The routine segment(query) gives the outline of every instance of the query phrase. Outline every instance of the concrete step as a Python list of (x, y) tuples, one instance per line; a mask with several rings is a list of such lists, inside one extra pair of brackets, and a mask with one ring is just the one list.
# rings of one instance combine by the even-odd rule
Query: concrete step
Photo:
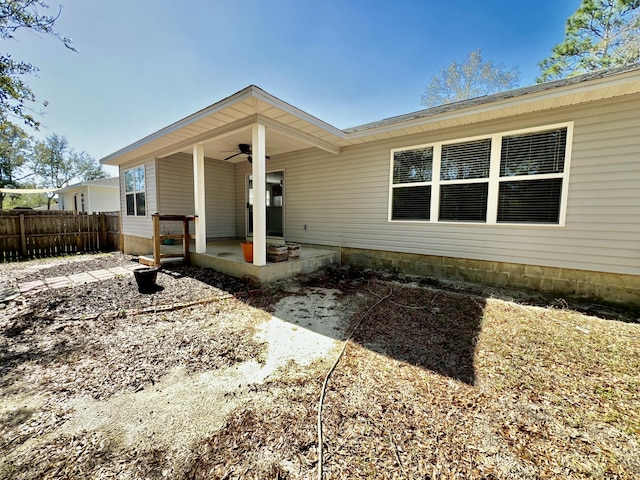
[[(184, 257), (172, 257), (168, 258), (161, 258), (161, 265), (179, 265), (184, 263)], [(152, 255), (142, 255), (138, 257), (138, 259), (140, 264), (147, 266), (155, 266), (154, 259)]]

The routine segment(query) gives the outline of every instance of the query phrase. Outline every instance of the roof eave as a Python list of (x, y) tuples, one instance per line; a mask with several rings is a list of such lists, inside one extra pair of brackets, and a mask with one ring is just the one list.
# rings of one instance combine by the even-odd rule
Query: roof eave
[[(250, 98), (254, 98), (295, 116), (313, 125), (326, 131), (340, 139), (344, 138), (345, 133), (341, 130), (268, 93), (255, 85), (251, 85), (230, 96), (195, 113), (169, 125), (101, 159), (99, 163), (110, 165), (117, 165), (122, 164), (117, 159), (133, 152), (138, 149), (179, 129), (185, 127), (224, 109)], [(259, 113), (255, 107), (254, 115), (258, 115)]]
[(114, 165), (118, 165), (118, 162), (112, 162), (117, 158), (129, 153), (153, 141), (178, 129), (188, 125), (198, 120), (208, 116), (250, 96), (255, 86), (251, 85), (230, 96), (197, 112), (167, 126), (117, 151), (100, 159), (100, 164)]
[[(467, 100), (389, 118), (381, 121), (350, 128), (344, 130), (348, 138), (361, 138), (432, 123), (440, 122), (534, 102), (551, 99), (566, 95), (574, 95), (581, 92), (609, 87), (628, 82), (630, 77), (637, 77), (638, 87), (640, 92), (640, 64), (632, 67), (619, 68), (602, 72), (598, 77), (596, 73), (558, 81), (526, 87), (487, 96)], [(581, 81), (580, 77), (588, 77)]]

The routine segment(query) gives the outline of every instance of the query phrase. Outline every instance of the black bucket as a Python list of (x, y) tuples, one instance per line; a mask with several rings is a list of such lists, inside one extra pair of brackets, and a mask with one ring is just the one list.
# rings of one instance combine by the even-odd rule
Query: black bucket
[(133, 272), (138, 286), (139, 292), (144, 293), (152, 293), (157, 291), (158, 287), (156, 284), (157, 273), (159, 269), (158, 267), (143, 267), (135, 269)]

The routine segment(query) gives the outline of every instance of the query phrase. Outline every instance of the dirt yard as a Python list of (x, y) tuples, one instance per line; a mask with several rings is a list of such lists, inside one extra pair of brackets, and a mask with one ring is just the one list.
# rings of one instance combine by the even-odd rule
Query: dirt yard
[[(131, 275), (13, 298), (11, 291), (18, 283), (105, 268), (131, 265), (132, 257), (111, 253), (0, 265), (0, 374), (0, 479), (47, 479), (308, 479), (317, 478), (320, 465), (324, 478), (439, 479), (640, 478), (640, 312), (607, 309), (598, 305), (581, 306), (533, 295), (336, 267), (257, 291), (226, 275), (191, 267), (164, 269), (158, 276), (159, 291), (141, 295)], [(322, 462), (319, 466), (318, 413), (322, 393)]]

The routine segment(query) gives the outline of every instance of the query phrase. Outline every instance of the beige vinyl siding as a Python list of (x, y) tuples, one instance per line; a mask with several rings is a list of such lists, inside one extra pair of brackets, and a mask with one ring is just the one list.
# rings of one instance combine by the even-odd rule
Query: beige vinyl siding
[[(192, 157), (185, 154), (177, 154), (170, 157), (157, 159), (158, 171), (158, 213), (180, 215), (194, 215), (194, 196), (193, 163)], [(183, 227), (181, 222), (163, 222), (161, 226), (162, 232), (172, 234), (181, 233)], [(192, 234), (194, 231), (194, 225), (191, 221), (190, 229)]]
[[(635, 94), (613, 100), (599, 101), (574, 107), (520, 116), (506, 120), (479, 123), (474, 125), (345, 148), (336, 156), (317, 150), (308, 150), (270, 159), (267, 163), (267, 170), (286, 169), (285, 221), (286, 241), (422, 254), (640, 275), (640, 150), (638, 143), (640, 136), (640, 95)], [(574, 125), (571, 171), (565, 226), (539, 226), (388, 222), (390, 149), (572, 121)], [(244, 223), (244, 195), (237, 195), (236, 218)], [(236, 166), (236, 188), (245, 181)]]
[(193, 169), (193, 161), (190, 156), (182, 154), (177, 154), (173, 156), (158, 159), (158, 185), (159, 189), (158, 208), (158, 213), (164, 214), (185, 215), (194, 215), (194, 192)]
[(235, 195), (234, 174), (234, 167), (231, 163), (218, 160), (206, 159), (205, 164), (205, 180), (207, 227), (207, 238), (226, 238), (235, 237), (235, 206), (234, 199)]
[[(234, 165), (216, 160), (205, 159), (205, 178), (207, 234), (208, 238), (231, 237), (235, 236), (234, 201), (235, 188), (233, 182)], [(178, 154), (158, 160), (158, 182), (160, 194), (159, 203), (159, 212), (163, 214), (191, 215), (195, 214), (194, 199), (193, 162), (191, 155)]]
[[(120, 166), (120, 209), (122, 213), (122, 227), (125, 235), (146, 238), (152, 238), (153, 228), (151, 214), (158, 210), (157, 204), (156, 175), (156, 160), (152, 158), (142, 162), (138, 162), (126, 164)], [(124, 172), (144, 164), (145, 170), (145, 187), (146, 215), (138, 217), (126, 215), (126, 207), (124, 177)]]

